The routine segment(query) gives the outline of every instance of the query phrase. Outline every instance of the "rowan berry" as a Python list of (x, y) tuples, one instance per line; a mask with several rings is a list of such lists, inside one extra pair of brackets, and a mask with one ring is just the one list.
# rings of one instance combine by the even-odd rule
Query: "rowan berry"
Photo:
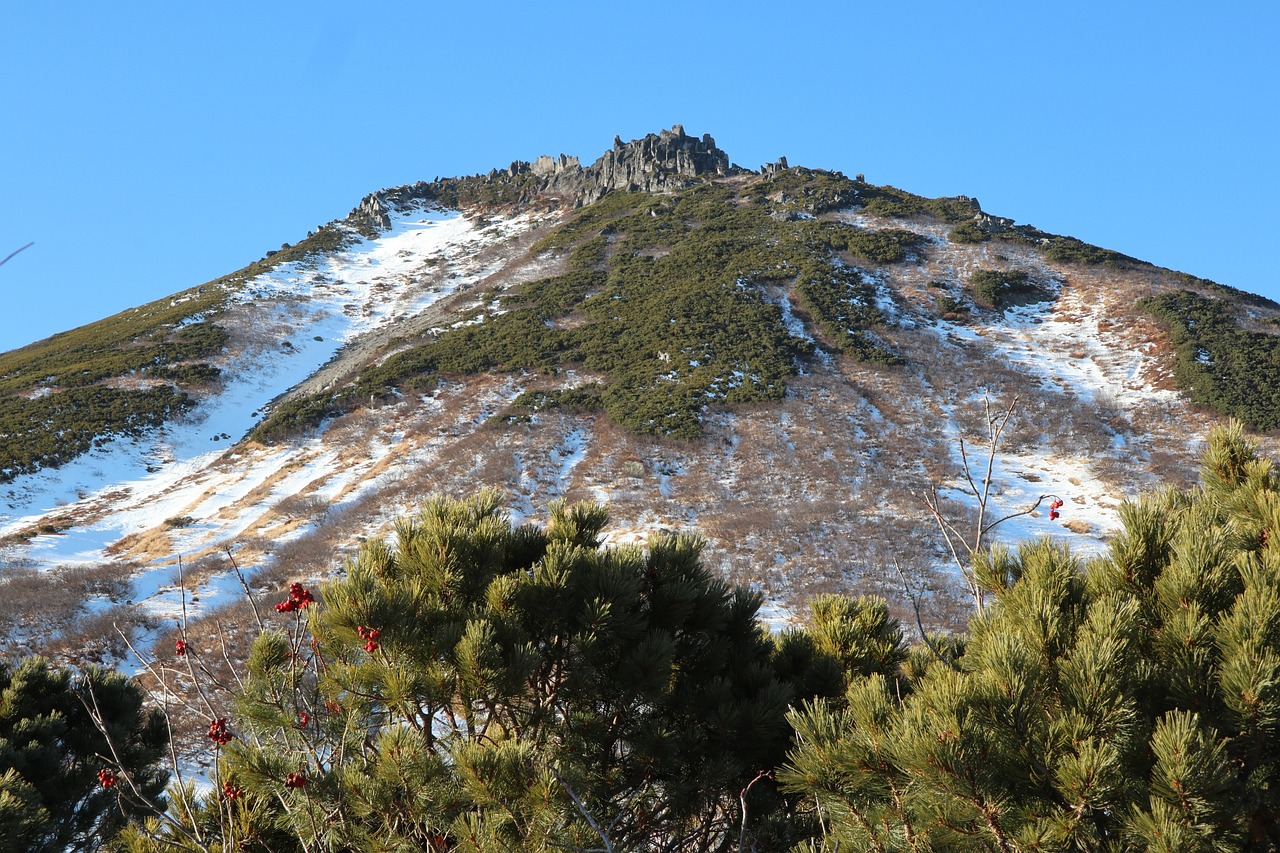
[(226, 718), (218, 718), (210, 722), (208, 734), (209, 739), (220, 745), (224, 745), (232, 739), (232, 735), (227, 728), (227, 722)]

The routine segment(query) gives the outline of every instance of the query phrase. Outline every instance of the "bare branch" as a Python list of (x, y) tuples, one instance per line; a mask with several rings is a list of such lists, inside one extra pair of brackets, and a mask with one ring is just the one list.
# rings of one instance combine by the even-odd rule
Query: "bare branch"
[(923, 624), (921, 615), (919, 595), (915, 590), (899, 562), (895, 557), (893, 564), (902, 582), (905, 591), (911, 601), (918, 629), (924, 643), (938, 661), (944, 664), (948, 663), (926, 631)]
[(2, 260), (0, 260), (0, 266), (7, 262), (19, 253), (32, 246), (35, 242), (29, 242), (29, 243), (12, 252)]
[(568, 794), (576, 808), (600, 839), (605, 846), (601, 849), (606, 853), (614, 853), (614, 848), (608, 837), (588, 810), (583, 802), (572, 788), (564, 779), (555, 767), (548, 766), (549, 770)]

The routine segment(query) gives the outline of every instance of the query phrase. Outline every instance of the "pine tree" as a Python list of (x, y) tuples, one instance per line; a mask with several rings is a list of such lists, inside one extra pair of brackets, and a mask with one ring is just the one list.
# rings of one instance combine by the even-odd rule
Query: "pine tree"
[[(790, 740), (785, 715), (792, 693), (772, 669), (773, 644), (755, 619), (759, 598), (712, 577), (700, 562), (701, 542), (690, 536), (656, 536), (645, 549), (598, 547), (607, 514), (597, 505), (554, 505), (547, 528), (509, 525), (493, 492), (464, 501), (433, 499), (414, 517), (398, 524), (395, 545), (372, 540), (319, 595), (323, 607), (280, 607), (296, 620), (288, 630), (268, 630), (254, 645), (217, 783), (235, 796), (204, 799), (203, 816), (187, 825), (221, 823), (221, 843), (280, 850), (444, 850), (504, 851), (564, 849), (733, 850), (744, 821), (745, 790), (761, 771), (777, 766)], [(164, 850), (140, 831), (129, 838), (132, 850)], [(768, 802), (771, 783), (752, 787), (750, 801)], [(203, 834), (209, 850), (218, 834)]]
[(148, 814), (163, 790), (166, 774), (158, 766), (167, 742), (167, 729), (160, 713), (143, 709), (143, 692), (123, 676), (100, 668), (91, 668), (77, 676), (40, 658), (30, 658), (13, 667), (0, 663), (0, 850), (53, 852), (95, 850), (117, 832), (128, 818)]
[(1107, 555), (1081, 567), (1060, 545), (1030, 543), (1013, 552), (997, 548), (977, 553), (972, 574), (992, 603), (972, 620), (960, 654), (927, 662), (914, 653), (899, 673), (858, 674), (853, 666), (844, 700), (816, 700), (791, 714), (798, 742), (779, 778), (786, 789), (812, 803), (822, 819), (819, 847), (887, 850), (1275, 850), (1280, 843), (1280, 779), (1280, 549), (1272, 532), (1280, 528), (1280, 482), (1235, 426), (1212, 434), (1199, 487), (1182, 495), (1169, 489), (1127, 505), (1120, 511), (1124, 527)]

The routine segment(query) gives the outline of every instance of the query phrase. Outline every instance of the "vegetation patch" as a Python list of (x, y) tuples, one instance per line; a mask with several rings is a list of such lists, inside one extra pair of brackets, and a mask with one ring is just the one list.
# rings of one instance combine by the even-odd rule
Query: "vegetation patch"
[(949, 233), (948, 237), (953, 243), (974, 244), (985, 242), (991, 240), (991, 234), (972, 221), (967, 221), (955, 226)]
[(594, 411), (603, 408), (602, 387), (597, 382), (586, 386), (548, 391), (527, 391), (518, 396), (512, 405), (516, 407), (525, 408), (535, 411), (551, 410)]
[(875, 305), (876, 291), (875, 284), (857, 269), (839, 266), (830, 266), (804, 277), (797, 282), (796, 289), (800, 304), (811, 314), (817, 324), (836, 344), (840, 351), (856, 359), (884, 364), (901, 364), (902, 359), (865, 332), (865, 327), (883, 323), (883, 316)]
[(1280, 430), (1280, 384), (1276, 378), (1280, 365), (1280, 335), (1239, 329), (1223, 300), (1206, 297), (1186, 289), (1144, 299), (1138, 304), (1164, 322), (1177, 352), (1175, 376), (1180, 386), (1189, 393), (1194, 401), (1218, 412), (1238, 418), (1253, 430)]
[(996, 309), (1003, 309), (1012, 305), (1040, 301), (1046, 297), (1046, 292), (1032, 281), (1028, 273), (1022, 270), (988, 270), (975, 271), (969, 279), (969, 284), (976, 298), (982, 303)]
[(776, 200), (808, 185), (807, 199), (820, 208), (850, 202), (851, 181), (829, 173), (805, 172), (740, 188), (708, 182), (672, 196), (612, 192), (542, 240), (533, 250), (567, 252), (567, 272), (527, 284), (504, 296), (503, 313), (428, 336), (365, 371), (348, 389), (293, 401), (278, 407), (253, 435), (269, 441), (314, 424), (332, 412), (432, 386), (437, 374), (466, 375), (498, 370), (534, 370), (552, 374), (571, 364), (600, 372), (607, 378), (578, 404), (603, 409), (616, 422), (635, 432), (689, 438), (699, 436), (704, 407), (777, 399), (811, 344), (788, 334), (778, 307), (764, 300), (754, 282), (794, 280), (809, 311), (848, 355), (889, 364), (897, 359), (864, 329), (885, 322), (861, 273), (838, 263), (839, 252), (880, 264), (902, 262), (922, 240), (906, 230), (870, 231), (846, 224), (781, 214), (792, 202)]
[[(220, 380), (221, 370), (209, 362), (221, 354), (230, 336), (216, 321), (236, 289), (282, 263), (303, 261), (318, 252), (334, 251), (348, 246), (357, 237), (343, 226), (330, 223), (306, 238), (230, 275), (0, 355), (0, 483), (48, 467), (57, 467), (115, 436), (136, 436), (191, 408), (196, 402), (188, 392)], [(124, 380), (128, 388), (111, 387), (112, 380)]]
[(116, 436), (137, 436), (194, 406), (190, 396), (167, 385), (143, 390), (123, 390), (97, 386), (69, 389), (34, 399), (6, 398), (0, 403), (0, 482), (8, 482), (21, 475), (64, 464), (95, 446), (101, 446)]

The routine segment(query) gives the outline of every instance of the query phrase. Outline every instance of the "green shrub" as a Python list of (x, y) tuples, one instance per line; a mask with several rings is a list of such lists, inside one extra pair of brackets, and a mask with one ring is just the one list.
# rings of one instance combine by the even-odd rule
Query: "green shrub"
[(997, 309), (1002, 309), (1016, 303), (1043, 298), (1044, 292), (1032, 282), (1027, 272), (1020, 270), (988, 270), (974, 271), (969, 280), (969, 284), (976, 298), (983, 303)]
[(1248, 426), (1258, 430), (1280, 429), (1280, 383), (1276, 378), (1280, 365), (1280, 335), (1239, 329), (1224, 300), (1209, 298), (1187, 290), (1182, 290), (1144, 299), (1138, 304), (1162, 321), (1169, 333), (1177, 354), (1175, 377), (1178, 383), (1195, 401), (1220, 413), (1238, 418)]
[(955, 226), (949, 233), (949, 238), (953, 243), (974, 244), (985, 242), (991, 240), (991, 235), (972, 221), (966, 221)]
[(949, 314), (958, 315), (969, 314), (971, 309), (967, 302), (960, 298), (947, 294), (938, 296), (937, 305), (939, 312), (945, 315)]

